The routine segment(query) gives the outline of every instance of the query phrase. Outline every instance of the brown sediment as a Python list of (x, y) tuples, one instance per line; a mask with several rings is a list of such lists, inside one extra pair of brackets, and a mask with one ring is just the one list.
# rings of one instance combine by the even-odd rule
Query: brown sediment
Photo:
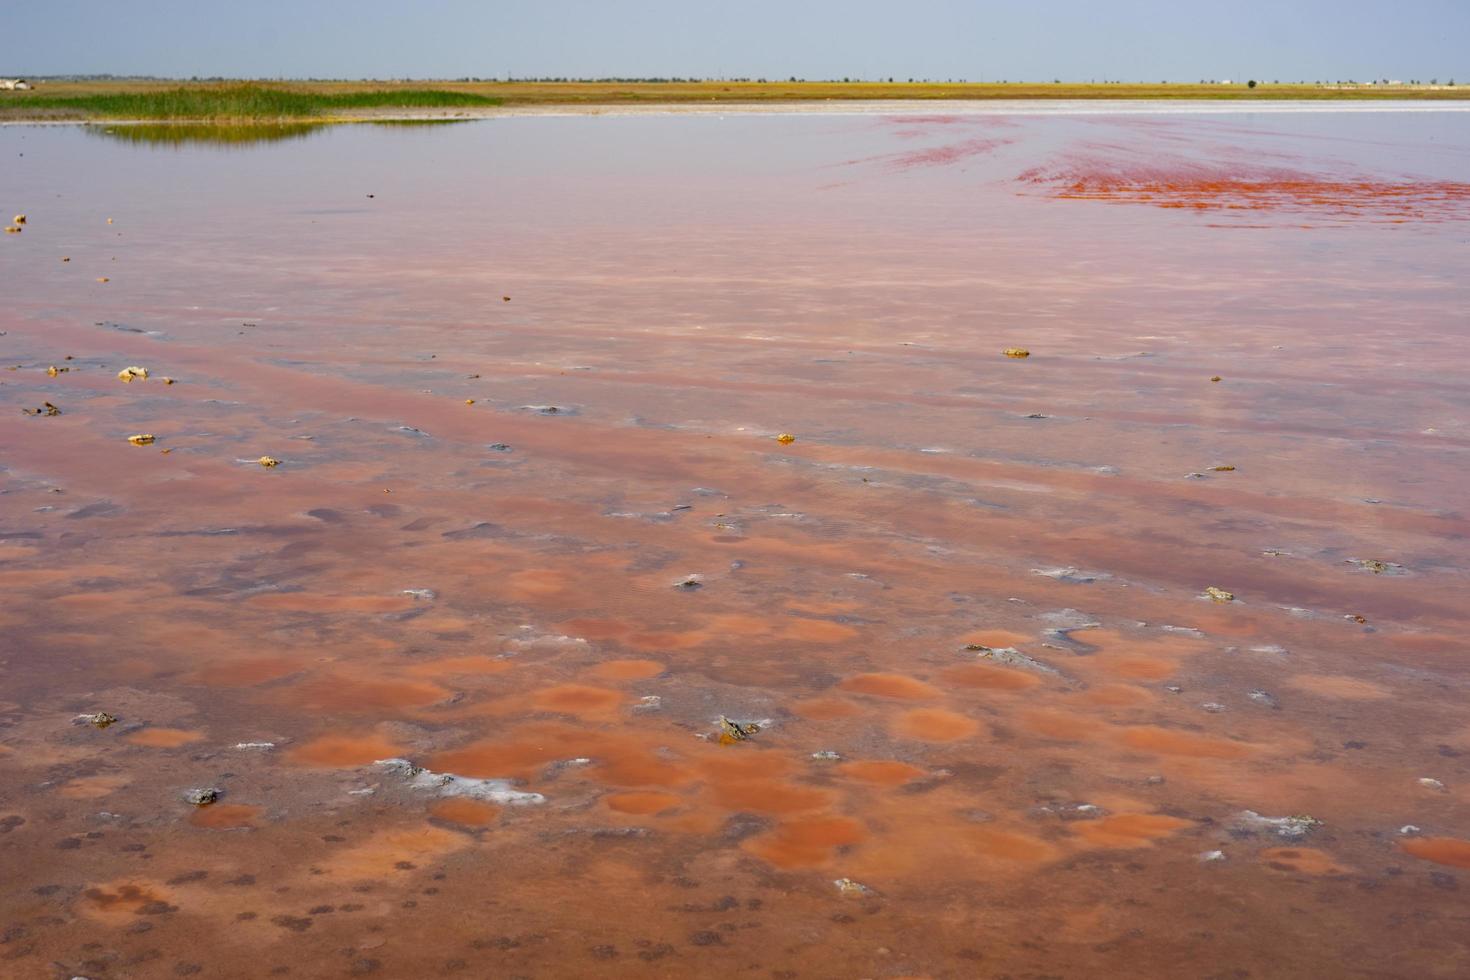
[(972, 719), (958, 713), (944, 709), (916, 709), (899, 716), (893, 724), (894, 731), (898, 734), (930, 742), (950, 742), (970, 737), (979, 731), (979, 724)]
[(1105, 728), (1102, 722), (1073, 713), (1045, 710), (1029, 710), (1020, 714), (1019, 719), (1027, 730), (1044, 737), (1066, 741), (1083, 741), (1091, 739)]
[(1325, 852), (1313, 848), (1293, 847), (1264, 848), (1258, 855), (1259, 859), (1269, 867), (1276, 870), (1313, 875), (1351, 874), (1352, 869), (1338, 862)]
[(1002, 859), (1006, 861), (1031, 864), (1048, 862), (1057, 859), (1062, 853), (1057, 847), (1041, 839), (1018, 832), (986, 827), (979, 827), (965, 833), (965, 842), (978, 853), (987, 857)]
[(823, 809), (831, 804), (833, 796), (829, 791), (777, 780), (724, 780), (710, 787), (709, 794), (714, 803), (732, 811), (744, 811), (782, 815)]
[(609, 809), (622, 813), (640, 815), (650, 815), (664, 812), (682, 805), (684, 799), (672, 793), (651, 792), (632, 792), (612, 794), (603, 799)]
[(1126, 813), (1107, 816), (1096, 820), (1074, 822), (1071, 829), (1078, 837), (1095, 846), (1114, 848), (1127, 848), (1147, 846), (1155, 840), (1167, 837), (1193, 825), (1192, 821), (1160, 814)]
[(203, 739), (203, 732), (166, 728), (146, 728), (127, 736), (127, 741), (137, 745), (161, 748), (175, 748)]
[(993, 690), (1017, 691), (1030, 689), (1043, 683), (1040, 678), (1032, 674), (990, 665), (977, 663), (960, 665), (948, 668), (941, 675), (946, 683), (962, 687)]
[(794, 868), (821, 866), (832, 860), (837, 849), (858, 844), (868, 835), (859, 822), (849, 817), (805, 817), (784, 821), (771, 833), (754, 838), (741, 845), (750, 852), (779, 868)]
[(57, 789), (57, 795), (69, 799), (94, 799), (106, 796), (128, 785), (131, 781), (127, 776), (119, 774), (101, 774), (78, 777), (67, 782)]
[(111, 925), (121, 925), (137, 921), (135, 916), (151, 907), (162, 909), (177, 910), (177, 906), (171, 904), (176, 896), (161, 884), (143, 879), (125, 879), (87, 887), (74, 906), (84, 915)]
[(836, 698), (812, 698), (793, 702), (790, 707), (792, 711), (804, 718), (816, 721), (829, 721), (852, 717), (862, 713), (862, 709), (851, 702)]
[(415, 663), (405, 669), (404, 673), (409, 675), (436, 678), (445, 678), (460, 675), (493, 675), (511, 670), (513, 665), (510, 661), (485, 655), (464, 655)]
[(1401, 842), (1400, 847), (1407, 853), (1415, 857), (1439, 864), (1470, 869), (1470, 840), (1466, 840), (1446, 837), (1424, 837), (1409, 839)]
[(886, 786), (899, 786), (925, 776), (927, 770), (905, 763), (894, 761), (873, 760), (848, 762), (840, 764), (836, 770), (843, 775), (863, 782)]
[(375, 733), (365, 733), (358, 735), (325, 735), (294, 747), (286, 753), (287, 760), (298, 765), (326, 768), (356, 768), (383, 759), (398, 757), (402, 751), (401, 746)]
[(248, 598), (247, 603), (262, 609), (284, 612), (335, 613), (385, 613), (405, 610), (411, 607), (414, 601), (413, 597), (400, 595), (383, 596), (363, 595), (326, 595), (301, 592), (265, 594)]
[(854, 676), (845, 680), (838, 685), (841, 689), (849, 692), (902, 700), (926, 700), (938, 697), (940, 692), (928, 684), (903, 675), (879, 673), (869, 673)]
[(429, 815), (435, 819), (468, 827), (485, 827), (495, 822), (501, 811), (501, 807), (479, 800), (462, 797), (454, 797), (435, 801), (429, 806)]
[(1353, 701), (1369, 701), (1382, 700), (1391, 697), (1391, 692), (1378, 684), (1342, 675), (1312, 674), (1301, 674), (1288, 677), (1284, 683), (1304, 692), (1325, 697)]
[(208, 806), (194, 808), (189, 817), (189, 823), (197, 827), (221, 830), (243, 829), (256, 827), (262, 811), (261, 807), (252, 805), (233, 803), (216, 803)]
[(402, 709), (419, 708), (445, 701), (454, 693), (447, 688), (427, 681), (358, 678), (339, 673), (330, 673), (311, 678), (283, 690), (281, 696), (310, 709), (336, 711), (349, 714), (372, 714), (387, 709)]
[(466, 848), (469, 844), (468, 835), (433, 826), (423, 826), (379, 831), (364, 842), (350, 847), (324, 862), (324, 869), (331, 877), (348, 880), (379, 880), (415, 871), (420, 862), (429, 861)]
[(607, 680), (635, 680), (655, 677), (667, 670), (664, 664), (650, 660), (633, 659), (605, 661), (593, 667), (590, 673), (597, 677)]
[(1150, 703), (1156, 700), (1156, 695), (1141, 687), (1123, 684), (1105, 684), (1090, 689), (1080, 695), (1081, 699), (1104, 707), (1132, 707)]
[(576, 684), (564, 684), (534, 692), (530, 699), (532, 705), (539, 710), (561, 713), (582, 717), (602, 717), (616, 712), (626, 699), (624, 694), (615, 690)]
[(1219, 738), (1152, 726), (1140, 726), (1124, 729), (1118, 736), (1118, 740), (1124, 745), (1132, 749), (1164, 755), (1173, 755), (1199, 758), (1228, 759), (1244, 758), (1252, 754), (1254, 750), (1251, 746)]
[(838, 623), (818, 619), (798, 618), (786, 619), (780, 631), (781, 636), (794, 641), (827, 644), (841, 643), (857, 638), (860, 634), (855, 628)]
[(301, 669), (301, 662), (285, 657), (262, 657), (211, 664), (196, 671), (192, 678), (196, 683), (218, 687), (242, 687), (266, 683), (289, 675)]

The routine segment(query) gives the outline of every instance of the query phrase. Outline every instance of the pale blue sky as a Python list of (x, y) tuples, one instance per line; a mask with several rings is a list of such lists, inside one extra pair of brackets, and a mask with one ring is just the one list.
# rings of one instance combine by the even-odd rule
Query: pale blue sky
[(99, 73), (251, 77), (682, 76), (967, 78), (975, 80), (1128, 80), (1410, 78), (1470, 81), (1470, 0), (1423, 0), (1402, 4), (1361, 0), (737, 0), (140, 0), (0, 0), (0, 74)]

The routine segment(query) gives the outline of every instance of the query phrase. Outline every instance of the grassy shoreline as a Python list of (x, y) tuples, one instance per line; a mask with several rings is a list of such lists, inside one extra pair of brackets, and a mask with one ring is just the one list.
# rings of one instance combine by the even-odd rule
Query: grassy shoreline
[(772, 103), (863, 100), (926, 103), (962, 100), (1082, 100), (1335, 101), (1470, 100), (1470, 86), (1444, 87), (1408, 86), (1347, 88), (1312, 85), (1201, 85), (972, 83), (770, 82), (229, 82), (123, 81), (43, 81), (32, 91), (0, 92), (0, 121), (65, 120), (304, 121), (388, 111), (447, 112), (523, 107), (620, 107), (667, 104)]

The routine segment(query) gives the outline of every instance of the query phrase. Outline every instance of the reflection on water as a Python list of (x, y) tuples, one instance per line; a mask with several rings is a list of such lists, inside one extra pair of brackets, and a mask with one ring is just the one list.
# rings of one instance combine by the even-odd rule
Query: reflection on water
[[(195, 146), (232, 148), (305, 139), (334, 124), (305, 122), (263, 122), (242, 124), (226, 123), (140, 123), (92, 125), (83, 128), (90, 135), (129, 143), (171, 147)], [(357, 124), (386, 128), (429, 128), (468, 122), (460, 119), (413, 119), (409, 120), (371, 120)]]
[[(243, 161), (164, 136), (180, 153), (144, 154), (64, 128), (0, 131), (8, 187), (29, 220), (0, 250), (0, 914), (0, 975), (153, 976), (1301, 976), (1450, 977), (1470, 975), (1470, 748), (1465, 471), (1470, 456), (1464, 194), (1470, 137), (1463, 115), (1386, 113), (1340, 116), (681, 118), (495, 120), (426, 133), (353, 125), (284, 135)], [(1358, 192), (1384, 184), (1413, 199), (1392, 224)]]

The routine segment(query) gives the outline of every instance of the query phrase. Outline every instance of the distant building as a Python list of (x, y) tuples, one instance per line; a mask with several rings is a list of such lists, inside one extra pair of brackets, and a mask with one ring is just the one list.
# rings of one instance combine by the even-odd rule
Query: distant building
[(0, 78), (0, 90), (28, 90), (32, 87), (29, 82), (23, 79), (6, 79)]

